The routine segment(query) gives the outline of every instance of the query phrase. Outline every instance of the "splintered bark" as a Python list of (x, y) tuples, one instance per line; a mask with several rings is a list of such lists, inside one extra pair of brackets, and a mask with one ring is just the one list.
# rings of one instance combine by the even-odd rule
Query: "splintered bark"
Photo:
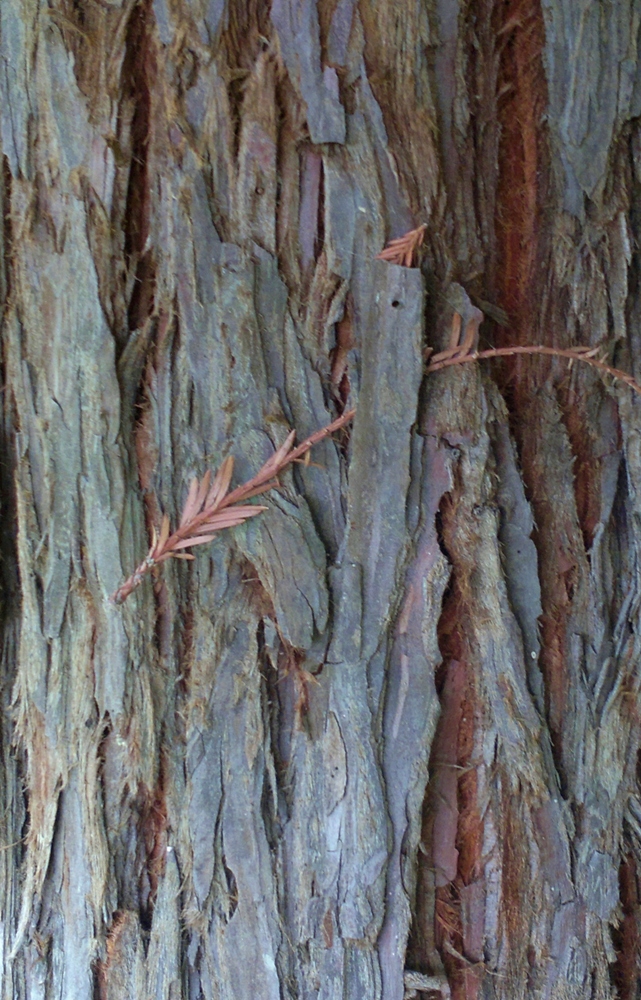
[[(2, 637), (0, 828), (0, 957), (2, 1000), (401, 1000), (412, 997), (573, 1000), (638, 997), (641, 839), (640, 742), (641, 401), (628, 384), (567, 358), (502, 350), (536, 345), (559, 352), (593, 347), (603, 364), (641, 379), (641, 143), (637, 5), (628, 2), (327, 0), (0, 0), (2, 419), (0, 442)], [(180, 519), (191, 482), (234, 457), (232, 488), (250, 481), (295, 430), (299, 442), (353, 409), (354, 421), (283, 473), (264, 510), (194, 549), (194, 561), (167, 560), (117, 607), (111, 595)], [(494, 360), (427, 368), (428, 358), (451, 350), (452, 332), (470, 331), (465, 352), (492, 352)]]

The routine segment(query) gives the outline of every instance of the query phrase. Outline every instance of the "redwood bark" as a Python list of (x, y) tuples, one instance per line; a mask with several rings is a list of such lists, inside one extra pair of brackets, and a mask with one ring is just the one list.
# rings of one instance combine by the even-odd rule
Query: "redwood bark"
[[(590, 369), (550, 357), (512, 356), (426, 373), (426, 349), (446, 349), (453, 324), (484, 314), (479, 347), (599, 345), (611, 364), (641, 379), (641, 84), (638, 2), (359, 0), (3, 0), (0, 4), (2, 267), (1, 583), (0, 963), (3, 1000), (188, 1000), (402, 1000), (403, 996), (565, 1000), (638, 996), (639, 982), (641, 469), (638, 395)], [(235, 483), (247, 481), (294, 427), (300, 441), (353, 406), (354, 426), (315, 448), (311, 463), (286, 472), (265, 513), (197, 548), (194, 563), (168, 563), (118, 608), (108, 598), (142, 560), (165, 511), (176, 524), (191, 478), (235, 455)], [(375, 259), (387, 241), (425, 223), (421, 266), (405, 267)]]

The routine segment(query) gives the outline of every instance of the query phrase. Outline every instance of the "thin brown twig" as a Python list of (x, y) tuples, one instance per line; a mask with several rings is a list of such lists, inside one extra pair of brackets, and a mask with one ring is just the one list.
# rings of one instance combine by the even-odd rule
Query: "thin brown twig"
[(169, 558), (193, 560), (195, 556), (182, 550), (210, 542), (220, 530), (238, 525), (268, 508), (261, 505), (248, 505), (243, 502), (279, 486), (277, 477), (286, 467), (308, 453), (313, 446), (345, 425), (354, 417), (353, 408), (325, 427), (317, 431), (296, 447), (292, 447), (296, 431), (291, 431), (284, 443), (280, 446), (251, 480), (229, 492), (234, 462), (232, 455), (225, 459), (212, 482), (211, 473), (207, 471), (201, 482), (193, 478), (178, 527), (171, 535), (168, 515), (164, 514), (159, 534), (154, 527), (151, 547), (145, 559), (110, 598), (113, 603), (121, 605), (150, 571)]
[(611, 366), (602, 360), (595, 357), (596, 348), (580, 347), (565, 349), (556, 348), (539, 345), (522, 345), (509, 347), (487, 349), (482, 351), (475, 351), (454, 356), (443, 357), (439, 354), (433, 356), (426, 367), (429, 373), (448, 367), (498, 357), (512, 356), (521, 354), (532, 355), (545, 355), (566, 358), (572, 361), (581, 361), (626, 384), (637, 393), (641, 395), (641, 385), (630, 375), (624, 371)]

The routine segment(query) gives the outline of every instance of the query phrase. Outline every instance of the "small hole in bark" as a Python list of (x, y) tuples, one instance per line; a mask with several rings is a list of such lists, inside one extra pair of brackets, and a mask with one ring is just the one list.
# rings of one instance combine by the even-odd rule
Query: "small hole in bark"
[(397, 308), (402, 307), (402, 303), (398, 300), (396, 299), (391, 302), (392, 309), (393, 308)]

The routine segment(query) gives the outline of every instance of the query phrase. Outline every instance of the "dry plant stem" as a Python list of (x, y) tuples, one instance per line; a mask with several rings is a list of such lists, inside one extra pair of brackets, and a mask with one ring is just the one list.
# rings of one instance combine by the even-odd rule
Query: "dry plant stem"
[(233, 470), (233, 457), (227, 456), (210, 485), (211, 475), (208, 470), (200, 484), (196, 478), (192, 481), (178, 529), (170, 535), (168, 516), (164, 514), (159, 536), (154, 527), (152, 545), (145, 559), (109, 599), (120, 606), (137, 587), (148, 573), (168, 558), (193, 559), (194, 555), (181, 551), (192, 546), (211, 542), (217, 531), (238, 525), (268, 508), (260, 505), (247, 505), (243, 502), (279, 486), (277, 475), (289, 465), (307, 455), (312, 447), (345, 425), (353, 418), (355, 410), (350, 410), (324, 428), (317, 431), (294, 449), (293, 444), (296, 431), (291, 431), (286, 440), (274, 453), (250, 481), (228, 492)]
[(498, 357), (511, 356), (521, 354), (536, 355), (544, 355), (567, 358), (571, 361), (581, 361), (626, 384), (637, 393), (641, 395), (641, 385), (630, 375), (622, 370), (615, 368), (596, 358), (591, 354), (595, 349), (584, 347), (569, 349), (560, 349), (537, 345), (528, 345), (499, 348), (495, 348), (444, 358), (436, 354), (428, 364), (427, 369), (429, 373), (448, 367)]

